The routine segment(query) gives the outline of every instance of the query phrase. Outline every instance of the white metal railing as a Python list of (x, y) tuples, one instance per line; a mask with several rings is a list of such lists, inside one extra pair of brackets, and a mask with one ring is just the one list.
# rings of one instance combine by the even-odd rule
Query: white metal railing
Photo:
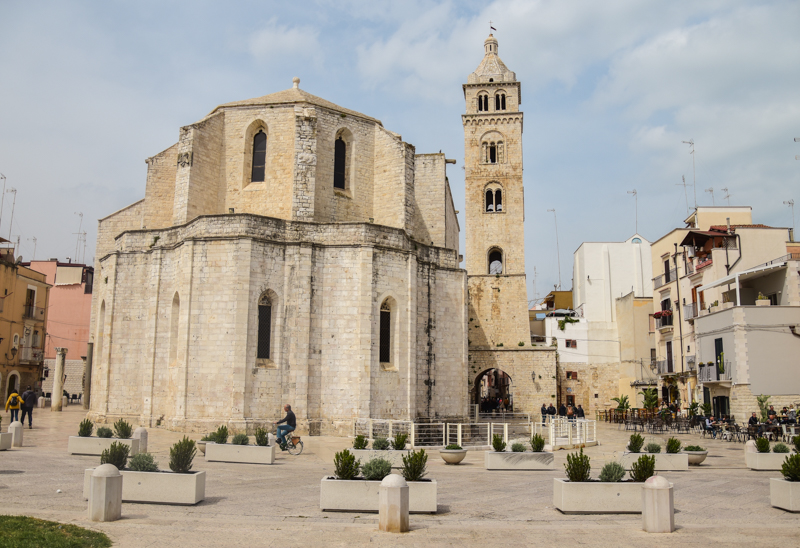
[(561, 447), (568, 447), (593, 443), (597, 441), (597, 431), (596, 427), (597, 421), (593, 420), (584, 420), (580, 419), (573, 421), (563, 420), (552, 421), (549, 425), (549, 443), (555, 449)]
[(703, 366), (701, 362), (698, 372), (698, 382), (709, 382), (730, 381), (732, 380), (731, 369), (731, 362), (726, 360), (723, 364), (723, 371), (720, 373), (718, 364), (715, 364)]
[(412, 447), (433, 447), (446, 446), (446, 427), (445, 423), (413, 423), (411, 428), (410, 441)]
[(413, 422), (409, 421), (376, 419), (355, 419), (353, 422), (353, 437), (362, 435), (371, 441), (377, 438), (383, 438), (392, 439), (396, 435), (402, 433), (406, 434), (412, 438)]
[(21, 361), (34, 362), (43, 362), (43, 349), (39, 348), (27, 347), (21, 347), (21, 355), (20, 357)]
[(515, 413), (493, 412), (491, 413), (478, 413), (476, 422), (530, 422), (530, 415), (523, 413)]
[(474, 423), (462, 424), (448, 423), (446, 426), (446, 445), (456, 444), (462, 447), (469, 446), (486, 446), (491, 444), (490, 424), (486, 423)]

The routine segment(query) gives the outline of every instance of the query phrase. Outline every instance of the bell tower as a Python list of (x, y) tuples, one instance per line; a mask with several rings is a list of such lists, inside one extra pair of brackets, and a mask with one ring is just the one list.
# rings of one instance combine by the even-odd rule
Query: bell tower
[(524, 203), (522, 145), (523, 113), (518, 109), (521, 102), (521, 84), (498, 56), (498, 40), (491, 35), (484, 42), (485, 56), (463, 86), (467, 114), (462, 115), (465, 141), (466, 264), (468, 276), (470, 311), (470, 348), (484, 348), (530, 346), (524, 249)]

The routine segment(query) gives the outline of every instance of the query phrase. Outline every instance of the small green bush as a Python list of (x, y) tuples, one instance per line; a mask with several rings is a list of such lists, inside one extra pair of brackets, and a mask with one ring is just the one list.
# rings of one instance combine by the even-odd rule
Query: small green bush
[(635, 482), (643, 482), (654, 475), (655, 469), (655, 456), (641, 455), (638, 460), (631, 465), (630, 477)]
[(398, 433), (392, 442), (392, 446), (394, 450), (404, 450), (408, 439), (408, 435), (404, 433)]
[(658, 443), (652, 442), (646, 445), (644, 449), (646, 453), (652, 453), (656, 454), (661, 452), (661, 447)]
[(787, 457), (782, 465), (781, 471), (784, 478), (788, 481), (795, 482), (800, 481), (800, 454), (794, 454)]
[(100, 427), (97, 429), (97, 433), (98, 437), (103, 438), (110, 438), (114, 435), (113, 434), (112, 430), (106, 427)]
[(129, 459), (128, 466), (131, 471), (148, 472), (158, 472), (159, 470), (158, 466), (152, 454), (144, 452), (146, 453), (138, 453)]
[(579, 453), (567, 454), (567, 462), (565, 465), (565, 471), (570, 482), (586, 482), (590, 481), (590, 473), (591, 469), (589, 456), (584, 454), (582, 448), (581, 448)]
[(232, 440), (232, 444), (237, 445), (249, 445), (249, 437), (244, 433), (237, 433), (239, 434), (235, 434)]
[(227, 443), (229, 432), (227, 426), (221, 424), (216, 431), (209, 435), (215, 443), (222, 444)]
[(538, 434), (534, 434), (530, 440), (531, 448), (533, 452), (543, 452), (545, 444), (545, 440), (542, 436)]
[(620, 482), (625, 475), (625, 470), (623, 466), (617, 462), (612, 461), (605, 464), (600, 473), (599, 478), (600, 482)]
[(705, 451), (705, 449), (700, 446), (694, 445), (689, 445), (684, 448), (684, 451)]
[(794, 446), (795, 452), (800, 453), (800, 435), (798, 435), (793, 438), (792, 442)]
[(269, 439), (268, 432), (265, 428), (258, 427), (255, 432), (255, 441), (257, 446), (268, 446)]
[(419, 481), (426, 475), (426, 465), (428, 456), (423, 449), (416, 451), (411, 451), (409, 454), (402, 457), (403, 463), (402, 470), (401, 472), (406, 481)]
[(335, 474), (338, 479), (343, 480), (350, 480), (355, 478), (358, 474), (361, 467), (360, 460), (356, 460), (355, 456), (347, 449), (336, 453), (334, 459)]
[(769, 440), (765, 438), (761, 437), (755, 440), (755, 444), (756, 448), (759, 453), (770, 453), (770, 447)]
[(493, 434), (492, 445), (495, 452), (501, 452), (505, 451), (506, 444), (503, 440), (502, 435), (498, 434)]
[(130, 439), (133, 430), (132, 426), (123, 419), (119, 419), (114, 425), (114, 434), (116, 438), (123, 439)]
[(78, 436), (81, 437), (90, 437), (94, 428), (94, 423), (88, 419), (84, 419), (79, 425)]
[(445, 447), (446, 450), (462, 450), (462, 448), (460, 445), (456, 444), (450, 444)]
[(644, 438), (640, 434), (636, 433), (631, 435), (629, 441), (628, 448), (631, 453), (640, 453), (641, 449), (644, 444)]
[(782, 443), (778, 443), (774, 445), (772, 449), (773, 453), (790, 453), (790, 449), (786, 444)]
[(353, 441), (353, 449), (359, 450), (363, 450), (367, 449), (368, 441), (366, 437), (362, 435), (357, 435)]
[(381, 481), (391, 473), (392, 464), (388, 460), (381, 458), (375, 458), (366, 462), (362, 467), (362, 472), (365, 479), (371, 481)]
[(201, 437), (200, 441), (207, 442), (215, 442), (215, 437), (212, 435), (214, 434), (208, 434)]
[(524, 444), (522, 443), (513, 443), (511, 447), (512, 452), (525, 452), (526, 449)]
[(374, 439), (372, 445), (372, 450), (389, 450), (390, 444), (389, 440), (385, 438), (380, 437)]
[(104, 450), (101, 455), (101, 464), (113, 464), (117, 469), (122, 470), (126, 465), (130, 449), (129, 446), (120, 442), (112, 442), (109, 448)]
[(672, 437), (667, 440), (666, 449), (666, 453), (672, 454), (679, 453), (681, 449), (681, 441), (676, 438)]
[(183, 439), (175, 443), (170, 449), (170, 459), (169, 466), (172, 471), (178, 473), (189, 473), (192, 467), (193, 460), (196, 455), (196, 451), (195, 442), (184, 436)]

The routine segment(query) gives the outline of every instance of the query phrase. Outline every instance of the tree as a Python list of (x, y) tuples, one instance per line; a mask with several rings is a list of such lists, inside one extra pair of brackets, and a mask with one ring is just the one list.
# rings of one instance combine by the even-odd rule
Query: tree
[(620, 411), (629, 410), (630, 406), (627, 395), (624, 395), (610, 399), (617, 402), (618, 404), (617, 410)]
[(654, 388), (650, 389), (644, 389), (638, 394), (643, 396), (644, 400), (643, 405), (645, 409), (650, 411), (655, 410), (658, 406), (658, 396), (657, 389)]
[(769, 405), (768, 402), (771, 396), (767, 395), (760, 395), (756, 397), (757, 401), (761, 414), (761, 421), (765, 423), (768, 418), (768, 409)]

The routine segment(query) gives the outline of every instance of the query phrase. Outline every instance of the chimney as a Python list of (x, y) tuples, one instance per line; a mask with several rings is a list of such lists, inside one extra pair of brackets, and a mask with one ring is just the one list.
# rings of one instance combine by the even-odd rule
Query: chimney
[(727, 217), (726, 220), (727, 229), (727, 233), (730, 234), (731, 230), (730, 221), (730, 217)]

